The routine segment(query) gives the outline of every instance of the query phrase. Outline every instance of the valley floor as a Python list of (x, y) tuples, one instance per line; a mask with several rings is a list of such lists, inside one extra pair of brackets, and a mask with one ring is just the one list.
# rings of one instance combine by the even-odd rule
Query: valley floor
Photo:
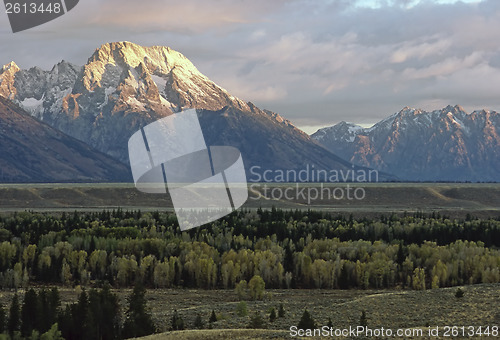
[[(143, 338), (146, 339), (218, 339), (222, 338), (245, 339), (291, 338), (290, 327), (298, 323), (305, 309), (310, 312), (318, 327), (327, 326), (330, 317), (334, 328), (342, 329), (359, 326), (362, 311), (366, 311), (367, 327), (374, 329), (420, 329), (427, 335), (429, 327), (440, 326), (440, 334), (444, 335), (444, 326), (472, 326), (486, 328), (500, 325), (500, 311), (497, 306), (500, 299), (500, 284), (483, 284), (462, 287), (465, 293), (462, 298), (454, 297), (457, 287), (433, 289), (423, 291), (405, 290), (304, 290), (297, 289), (283, 290), (267, 290), (267, 298), (263, 301), (246, 301), (249, 315), (241, 317), (237, 315), (236, 309), (239, 301), (233, 290), (158, 289), (148, 290), (146, 297), (155, 322), (162, 333)], [(182, 331), (169, 332), (172, 316), (175, 309), (184, 320), (186, 330)], [(246, 329), (252, 316), (257, 312), (262, 314), (265, 330)], [(60, 288), (62, 304), (77, 301), (77, 291), (69, 288)], [(285, 316), (270, 323), (269, 316), (272, 307), (277, 311), (280, 304), (284, 306)], [(123, 311), (126, 304), (126, 298), (130, 293), (129, 289), (112, 290), (119, 295)], [(14, 292), (2, 291), (0, 295), (0, 301), (5, 307), (9, 304)], [(199, 313), (206, 327), (202, 330), (194, 330), (194, 320)], [(213, 329), (209, 331), (209, 319), (212, 309), (217, 315), (218, 320), (212, 324)], [(415, 339), (430, 338), (416, 336)], [(482, 337), (485, 339), (496, 337)]]
[[(420, 329), (427, 335), (429, 328), (439, 326), (440, 336), (444, 335), (444, 326), (487, 327), (500, 326), (500, 284), (462, 286), (465, 293), (462, 298), (455, 297), (458, 287), (431, 289), (421, 291), (398, 289), (372, 290), (312, 290), (294, 289), (267, 290), (265, 301), (246, 301), (248, 312), (247, 316), (237, 316), (237, 306), (240, 302), (233, 290), (167, 289), (148, 290), (146, 297), (155, 322), (162, 333), (144, 339), (245, 339), (290, 338), (290, 327), (297, 325), (305, 309), (311, 313), (318, 327), (325, 326), (331, 320), (334, 328), (342, 329), (359, 326), (362, 312), (366, 313), (367, 327), (375, 329), (383, 328), (388, 329), (409, 328)], [(427, 213), (437, 212), (455, 218), (462, 218), (469, 214), (482, 218), (500, 216), (500, 184), (404, 183), (380, 183), (376, 184), (351, 184), (357, 188), (363, 188), (365, 194), (362, 200), (317, 199), (310, 201), (299, 196), (292, 200), (282, 199), (268, 199), (263, 183), (256, 185), (249, 190), (250, 198), (244, 207), (250, 209), (278, 207), (284, 209), (316, 209), (362, 216), (421, 211)], [(168, 196), (142, 194), (131, 184), (0, 184), (0, 212), (31, 210), (52, 212), (57, 211), (99, 211), (112, 208), (151, 210), (170, 210), (172, 206)], [(186, 331), (169, 332), (174, 309), (184, 319)], [(61, 288), (62, 304), (76, 301), (79, 289)], [(263, 316), (265, 330), (246, 329), (256, 312)], [(126, 299), (131, 289), (116, 289), (124, 313), (127, 304)], [(0, 291), (0, 302), (4, 307), (10, 304), (14, 291)], [(269, 322), (270, 309), (278, 311), (280, 303), (284, 306), (285, 316)], [(276, 191), (296, 188), (294, 184), (276, 184), (268, 186)], [(206, 329), (194, 331), (194, 321), (199, 313)], [(317, 184), (305, 184), (297, 187), (314, 190), (324, 189)], [(219, 319), (211, 325), (213, 329), (209, 330), (209, 318), (213, 309)], [(346, 189), (349, 184), (331, 184), (327, 186), (332, 190), (338, 187)]]
[[(262, 302), (248, 302), (248, 316), (239, 318), (236, 314), (237, 299), (232, 291), (168, 291), (158, 292), (157, 299), (162, 300), (167, 308), (158, 306), (153, 308), (154, 315), (168, 321), (174, 308), (185, 318), (187, 326), (193, 323), (197, 313), (208, 316), (213, 308), (222, 320), (215, 322), (213, 327), (227, 329), (246, 328), (254, 312), (261, 312), (268, 330), (274, 330), (266, 334), (253, 334), (258, 337), (274, 337), (278, 335), (284, 338), (290, 338), (290, 327), (298, 324), (304, 310), (307, 309), (313, 317), (318, 327), (326, 326), (331, 317), (334, 328), (342, 329), (359, 326), (362, 310), (366, 312), (367, 326), (374, 329), (383, 327), (392, 329), (405, 328), (420, 328), (426, 331), (428, 327), (461, 326), (500, 326), (500, 311), (497, 304), (500, 299), (500, 284), (464, 286), (465, 296), (461, 298), (454, 297), (457, 287), (421, 291), (393, 290), (270, 290), (270, 299)], [(286, 312), (285, 318), (278, 318), (273, 323), (269, 322), (269, 310), (273, 308), (277, 311), (279, 304), (283, 304)], [(180, 332), (171, 332), (158, 337), (158, 339), (178, 338)], [(180, 334), (188, 333), (186, 339), (195, 339), (201, 337), (191, 337), (187, 331)]]
[[(283, 209), (310, 209), (352, 214), (356, 217), (377, 216), (381, 214), (423, 212), (427, 213), (436, 212), (455, 218), (463, 218), (468, 214), (481, 218), (500, 217), (500, 183), (333, 183), (329, 184), (265, 183), (249, 183), (249, 198), (243, 207), (251, 209), (276, 207)], [(0, 184), (0, 212), (9, 212), (21, 210), (46, 211), (98, 211), (120, 207), (126, 210), (139, 209), (143, 211), (172, 211), (173, 207), (169, 196), (140, 193), (133, 185), (128, 183), (110, 184)], [(353, 192), (357, 189), (357, 199)]]

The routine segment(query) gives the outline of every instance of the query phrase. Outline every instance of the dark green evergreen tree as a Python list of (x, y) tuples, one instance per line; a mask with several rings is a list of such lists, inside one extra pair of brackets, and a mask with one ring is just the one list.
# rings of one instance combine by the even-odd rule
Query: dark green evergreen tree
[(17, 293), (16, 293), (13, 298), (9, 312), (8, 329), (9, 334), (12, 336), (15, 332), (20, 330), (20, 310), (19, 299)]
[(33, 330), (39, 325), (37, 318), (40, 314), (40, 307), (38, 303), (38, 296), (34, 289), (30, 288), (25, 294), (21, 310), (21, 334), (25, 337), (30, 336)]
[(344, 262), (344, 264), (343, 263), (342, 267), (339, 278), (338, 277), (339, 287), (342, 289), (348, 289), (350, 286), (350, 279), (348, 269)]
[(120, 308), (119, 301), (117, 295), (111, 292), (111, 288), (109, 284), (105, 284), (103, 288), (99, 293), (100, 303), (99, 326), (101, 333), (102, 339), (120, 339), (120, 327), (121, 321)]
[(72, 307), (72, 311), (73, 327), (75, 339), (80, 340), (80, 339), (85, 340), (90, 338), (93, 332), (95, 325), (90, 317), (89, 302), (88, 295), (84, 289), (79, 297), (78, 302)]
[(49, 307), (49, 298), (48, 293), (45, 288), (38, 292), (37, 301), (38, 305), (37, 312), (35, 329), (42, 334), (48, 331), (54, 322), (50, 322), (52, 317), (52, 312)]
[(57, 287), (53, 287), (48, 294), (48, 302), (47, 317), (45, 326), (49, 325), (49, 330), (53, 324), (57, 322), (58, 314), (59, 316), (60, 312), (61, 303), (59, 291)]
[(360, 317), (359, 325), (362, 326), (366, 327), (367, 325), (367, 321), (366, 312), (367, 311), (363, 310)]
[(142, 285), (136, 285), (132, 293), (128, 299), (129, 307), (126, 313), (126, 319), (123, 328), (123, 337), (125, 338), (145, 336), (155, 332), (155, 327), (150, 313), (147, 309), (145, 296), (146, 290)]
[(48, 332), (57, 321), (58, 315), (59, 315), (60, 301), (58, 289), (55, 287), (48, 291), (44, 288), (38, 292), (37, 305), (37, 313), (35, 325), (35, 329), (41, 334)]
[(120, 319), (118, 298), (115, 294), (111, 293), (109, 285), (105, 285), (101, 291), (93, 289), (89, 292), (89, 322), (93, 325), (91, 338), (100, 339), (118, 339), (120, 336)]
[(317, 328), (314, 320), (306, 308), (299, 322), (298, 327), (300, 329), (313, 329)]
[(281, 318), (285, 316), (285, 310), (283, 304), (280, 304), (278, 310), (278, 316)]
[(397, 260), (396, 261), (400, 267), (402, 265), (406, 258), (405, 250), (403, 241), (400, 241), (398, 248), (397, 256)]
[(97, 339), (119, 339), (120, 335), (120, 310), (117, 296), (111, 292), (109, 285), (105, 285), (101, 291), (93, 289), (89, 292), (89, 323), (93, 325), (90, 337)]
[(4, 309), (3, 305), (0, 305), (0, 334), (4, 332), (6, 327), (7, 322), (7, 318), (5, 309)]
[(271, 310), (269, 318), (270, 322), (274, 322), (275, 321), (277, 317), (276, 312), (274, 308), (271, 309), (273, 310)]
[(212, 323), (217, 321), (217, 317), (215, 312), (216, 311), (212, 310), (209, 320), (209, 323)]
[(62, 336), (66, 339), (73, 339), (77, 337), (74, 334), (75, 331), (73, 327), (74, 323), (73, 316), (73, 311), (75, 308), (76, 304), (72, 304), (74, 305), (67, 305), (65, 309), (63, 310), (59, 316), (58, 321), (60, 331), (61, 329)]

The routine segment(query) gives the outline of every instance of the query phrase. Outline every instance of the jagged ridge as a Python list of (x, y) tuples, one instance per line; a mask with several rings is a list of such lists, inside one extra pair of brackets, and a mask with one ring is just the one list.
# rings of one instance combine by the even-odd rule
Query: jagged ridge
[(354, 163), (392, 173), (405, 180), (420, 181), (500, 181), (500, 114), (494, 111), (480, 110), (467, 114), (461, 106), (448, 106), (442, 109), (429, 112), (407, 107), (369, 128), (364, 128), (343, 122), (331, 127), (319, 130), (311, 136), (329, 150)]

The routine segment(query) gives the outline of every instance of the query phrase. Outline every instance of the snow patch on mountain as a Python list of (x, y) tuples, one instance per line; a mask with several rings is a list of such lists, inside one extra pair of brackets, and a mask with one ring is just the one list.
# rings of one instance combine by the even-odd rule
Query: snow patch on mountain
[(104, 93), (105, 91), (105, 96), (104, 101), (100, 106), (101, 109), (106, 105), (108, 104), (108, 99), (110, 95), (116, 91), (116, 89), (115, 88), (110, 86), (110, 87), (105, 88)]
[(41, 109), (43, 109), (44, 97), (43, 95), (40, 99), (32, 98), (26, 98), (22, 101), (19, 103), (22, 108), (27, 111), (31, 113), (32, 115), (36, 113)]
[(167, 80), (157, 75), (151, 75), (151, 77), (155, 83), (157, 87), (160, 94), (160, 95), (164, 95), (166, 86), (167, 84)]

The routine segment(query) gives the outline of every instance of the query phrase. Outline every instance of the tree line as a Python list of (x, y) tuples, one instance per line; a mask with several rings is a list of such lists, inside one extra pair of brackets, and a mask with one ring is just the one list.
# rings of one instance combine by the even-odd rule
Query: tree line
[(138, 283), (151, 288), (191, 287), (208, 289), (219, 288), (233, 289), (242, 281), (249, 282), (255, 276), (261, 276), (267, 288), (380, 288), (401, 286), (416, 289), (424, 289), (468, 284), (500, 282), (500, 219), (481, 220), (469, 217), (463, 221), (433, 214), (429, 216), (420, 213), (402, 216), (382, 216), (376, 219), (356, 219), (316, 211), (246, 210), (239, 211), (209, 225), (182, 233), (177, 226), (175, 215), (157, 212), (124, 211), (120, 209), (95, 213), (49, 214), (22, 212), (0, 217), (0, 288), (23, 288), (32, 283), (61, 284), (69, 286), (108, 282), (114, 287), (128, 287)]

